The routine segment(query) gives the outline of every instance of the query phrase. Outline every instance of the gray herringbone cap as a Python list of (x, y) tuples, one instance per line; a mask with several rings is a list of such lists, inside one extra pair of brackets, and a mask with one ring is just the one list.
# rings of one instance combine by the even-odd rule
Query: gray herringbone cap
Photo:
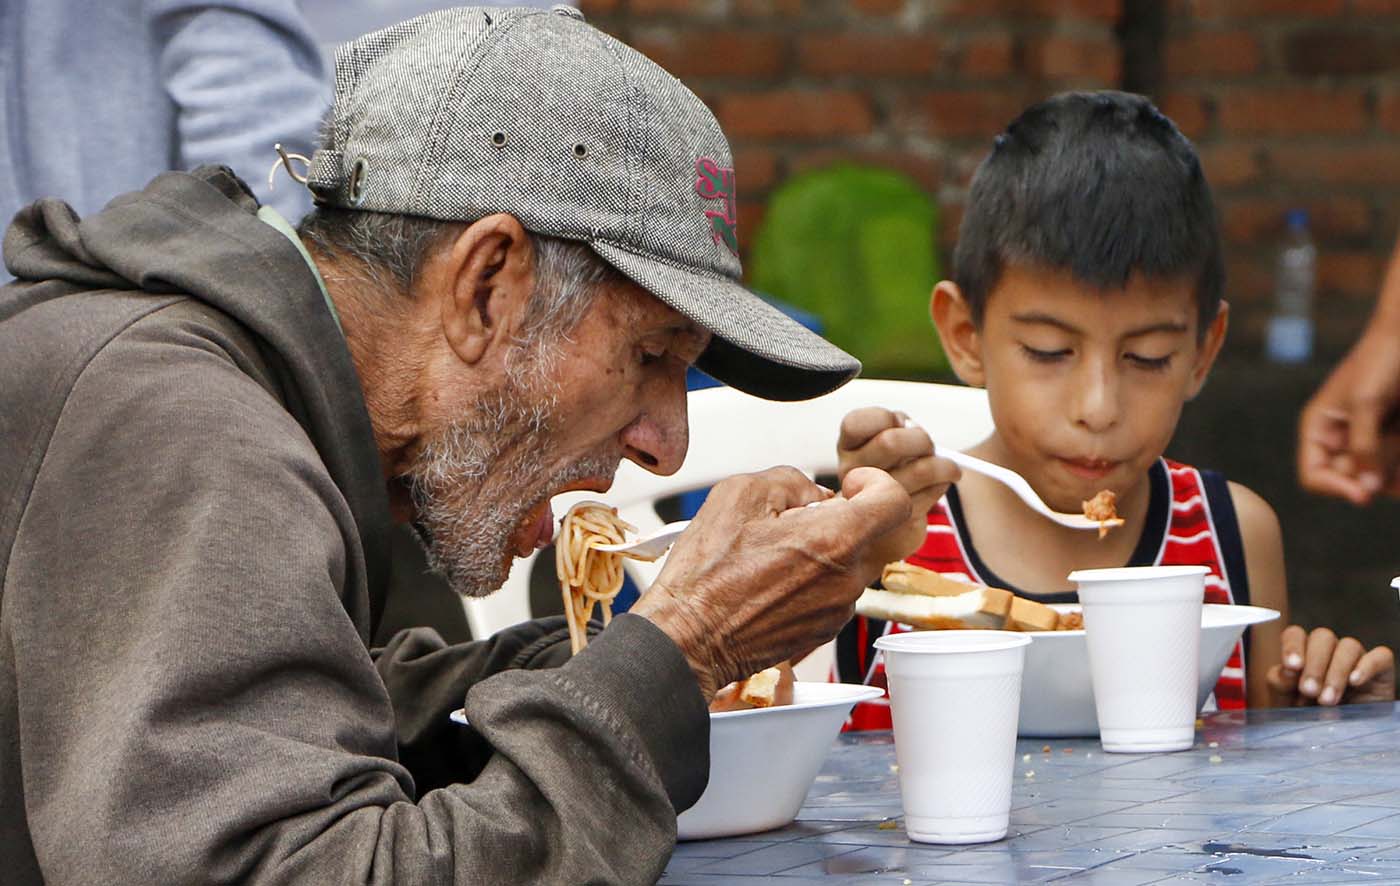
[(496, 212), (512, 213), (531, 232), (583, 241), (619, 271), (715, 336), (699, 367), (736, 388), (770, 399), (804, 399), (832, 391), (859, 372), (860, 362), (779, 312), (740, 285), (741, 268), (737, 255), (733, 163), (727, 142), (712, 114), (692, 92), (645, 56), (583, 22), (575, 10), (460, 8), (430, 13), (348, 43), (337, 52), (335, 102), (325, 144), (314, 155), (309, 185), (319, 202), (350, 208), (470, 222)]

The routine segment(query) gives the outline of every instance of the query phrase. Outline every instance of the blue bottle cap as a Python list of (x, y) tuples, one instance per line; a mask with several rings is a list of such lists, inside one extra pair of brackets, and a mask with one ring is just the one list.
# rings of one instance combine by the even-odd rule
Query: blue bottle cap
[(1295, 208), (1288, 211), (1286, 215), (1286, 224), (1289, 229), (1306, 229), (1309, 224), (1309, 219), (1308, 210), (1301, 208)]

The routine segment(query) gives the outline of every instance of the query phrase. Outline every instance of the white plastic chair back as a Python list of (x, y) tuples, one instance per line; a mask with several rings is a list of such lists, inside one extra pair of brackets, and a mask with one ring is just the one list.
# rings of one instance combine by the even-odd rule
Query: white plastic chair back
[[(579, 499), (602, 499), (617, 507), (621, 516), (645, 534), (665, 523), (655, 510), (657, 502), (685, 492), (707, 488), (734, 474), (756, 471), (783, 464), (795, 466), (811, 476), (836, 472), (836, 440), (841, 420), (851, 410), (866, 406), (879, 406), (905, 412), (929, 431), (937, 447), (963, 449), (989, 436), (992, 424), (985, 391), (961, 386), (859, 378), (820, 399), (791, 403), (764, 401), (725, 386), (695, 391), (689, 394), (690, 447), (684, 465), (671, 477), (653, 475), (629, 461), (620, 465), (613, 488), (605, 495), (572, 492), (554, 499), (554, 512), (560, 516)], [(474, 637), (480, 638), (529, 618), (530, 558), (517, 561), (501, 590), (487, 598), (466, 600), (467, 617)], [(664, 558), (654, 563), (625, 560), (626, 570), (639, 589), (647, 588), (663, 566)], [(830, 660), (830, 650), (799, 665), (799, 679), (825, 679)]]

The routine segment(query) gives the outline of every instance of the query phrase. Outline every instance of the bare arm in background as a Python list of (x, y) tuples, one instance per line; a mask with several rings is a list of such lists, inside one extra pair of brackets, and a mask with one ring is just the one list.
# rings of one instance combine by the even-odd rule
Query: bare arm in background
[(1400, 408), (1400, 242), (1396, 245), (1373, 315), (1363, 335), (1308, 403), (1301, 416), (1298, 445), (1298, 468), (1301, 485), (1309, 491), (1344, 498), (1359, 506), (1369, 504), (1377, 494), (1400, 496), (1400, 429), (1394, 421)]

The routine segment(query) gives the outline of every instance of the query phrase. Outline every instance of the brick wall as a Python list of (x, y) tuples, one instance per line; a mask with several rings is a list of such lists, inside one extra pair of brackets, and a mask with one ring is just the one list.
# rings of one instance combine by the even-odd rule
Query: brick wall
[(1287, 207), (1309, 207), (1321, 249), (1319, 332), (1324, 352), (1339, 353), (1363, 322), (1396, 230), (1400, 181), (1400, 0), (828, 0), (581, 0), (588, 19), (642, 50), (689, 84), (715, 111), (733, 144), (740, 190), (741, 243), (756, 231), (768, 192), (787, 175), (845, 159), (903, 169), (939, 199), (945, 218), (940, 247), (945, 255), (953, 239), (968, 178), (992, 137), (1021, 107), (1062, 88), (1125, 87), (1149, 92), (1198, 144), (1219, 199), (1229, 258), (1231, 299), (1237, 310), (1230, 352), (1242, 356), (1257, 352), (1271, 287), (1271, 261)]
[(1176, 0), (1168, 15), (1160, 96), (1165, 108), (1199, 144), (1218, 197), (1229, 259), (1231, 298), (1241, 309), (1237, 340), (1257, 341), (1270, 296), (1272, 252), (1281, 233), (1283, 213), (1291, 206), (1308, 207), (1319, 248), (1319, 334), (1324, 352), (1337, 353), (1351, 341), (1370, 308), (1394, 237), (1400, 193), (1400, 3), (1396, 0)]
[(589, 20), (641, 50), (686, 82), (714, 109), (733, 146), (739, 187), (741, 245), (746, 245), (761, 221), (764, 199), (773, 186), (791, 174), (847, 159), (903, 170), (940, 199), (945, 208), (944, 247), (951, 243), (967, 177), (996, 132), (1026, 103), (1062, 88), (1114, 86), (1120, 78), (1120, 52), (1114, 32), (1122, 0), (768, 0), (582, 0)]

